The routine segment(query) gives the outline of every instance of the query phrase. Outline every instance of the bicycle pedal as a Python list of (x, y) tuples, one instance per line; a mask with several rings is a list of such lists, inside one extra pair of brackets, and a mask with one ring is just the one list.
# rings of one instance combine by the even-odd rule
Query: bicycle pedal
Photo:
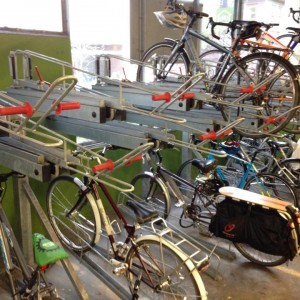
[(128, 269), (128, 264), (124, 263), (114, 259), (111, 259), (110, 261), (113, 266), (115, 266), (114, 270), (113, 268), (113, 273), (117, 276), (124, 275)]
[(175, 202), (175, 206), (178, 207), (182, 207), (184, 205), (184, 201), (180, 200), (176, 203)]

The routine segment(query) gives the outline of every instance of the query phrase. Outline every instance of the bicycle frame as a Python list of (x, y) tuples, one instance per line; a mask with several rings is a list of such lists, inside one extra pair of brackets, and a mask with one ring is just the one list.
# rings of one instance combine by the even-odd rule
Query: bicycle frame
[[(29, 282), (31, 278), (31, 273), (28, 268), (27, 263), (21, 249), (8, 220), (4, 210), (2, 206), (2, 194), (3, 190), (0, 186), (0, 248), (5, 270), (8, 276), (10, 281), (14, 280), (11, 272), (14, 270), (15, 266), (12, 259), (11, 253), (9, 248), (12, 248), (16, 256), (18, 263), (19, 267), (20, 267), (25, 280)], [(16, 295), (19, 291), (15, 291)]]
[[(139, 253), (138, 241), (145, 239), (147, 240), (146, 235), (142, 236), (137, 239), (135, 235), (136, 230), (140, 228), (140, 224), (129, 224), (115, 201), (110, 194), (105, 184), (93, 180), (89, 180), (86, 182), (87, 189), (87, 193), (91, 193), (95, 199), (99, 211), (100, 217), (102, 220), (112, 249), (113, 259), (110, 260), (110, 263), (117, 267), (114, 271), (116, 275), (121, 275), (128, 271), (136, 276), (152, 289), (155, 290), (156, 286), (151, 277), (151, 275), (147, 269), (147, 266), (151, 265), (155, 270), (160, 268), (157, 266), (153, 266), (151, 261), (146, 261)], [(107, 215), (101, 198), (100, 197), (97, 187), (99, 187), (119, 219), (122, 223), (127, 234), (124, 242), (117, 242), (115, 239), (115, 232)], [(185, 251), (181, 249), (179, 245), (175, 244), (166, 237), (163, 236), (173, 231), (164, 223), (167, 229), (157, 232), (153, 225), (157, 220), (153, 220), (151, 225), (152, 227), (151, 231), (153, 231), (152, 236), (161, 244), (168, 244), (176, 252), (185, 253)], [(124, 260), (130, 247), (129, 246), (129, 242), (141, 265), (140, 274), (136, 274), (135, 270), (131, 270)], [(194, 256), (200, 251), (197, 247), (178, 235), (182, 242), (177, 244), (181, 244), (187, 243), (196, 250), (190, 250), (194, 253), (190, 256), (187, 254), (192, 260), (195, 265), (193, 272), (199, 272), (196, 268), (202, 266), (206, 258), (199, 261)], [(133, 296), (136, 296), (138, 291), (138, 287), (132, 290)], [(142, 273), (146, 274), (147, 279), (142, 279)], [(171, 239), (176, 234), (174, 231), (171, 235)], [(84, 201), (84, 197), (80, 197), (79, 201)], [(82, 204), (78, 203), (74, 206), (78, 207)], [(206, 295), (200, 295), (205, 299)], [(132, 299), (137, 299), (133, 297)]]

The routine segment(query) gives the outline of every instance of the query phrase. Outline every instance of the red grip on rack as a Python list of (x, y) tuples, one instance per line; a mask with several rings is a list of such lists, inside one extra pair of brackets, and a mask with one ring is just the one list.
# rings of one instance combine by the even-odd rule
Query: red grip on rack
[(276, 117), (270, 116), (272, 117), (268, 117), (268, 118), (264, 120), (264, 123), (269, 124), (275, 124), (276, 122)]
[(240, 91), (242, 93), (253, 93), (254, 90), (255, 90), (255, 92), (259, 93), (266, 90), (268, 88), (265, 86), (261, 86), (261, 87), (257, 89), (254, 89), (254, 86), (255, 85), (251, 85), (245, 88), (241, 88)]
[(152, 95), (152, 100), (155, 101), (159, 101), (163, 100), (167, 102), (170, 102), (171, 100), (171, 94), (168, 92), (163, 93), (165, 94), (159, 95)]
[(25, 101), (24, 106), (6, 107), (4, 107), (0, 108), (0, 115), (9, 115), (24, 114), (28, 117), (31, 117), (33, 113), (33, 110), (31, 104)]
[(219, 138), (223, 138), (228, 135), (232, 133), (234, 131), (231, 129), (229, 129), (224, 132), (220, 134), (217, 134), (218, 139)]
[(114, 162), (111, 160), (107, 160), (105, 163), (93, 166), (91, 169), (94, 173), (104, 170), (113, 170), (114, 168)]
[(140, 155), (138, 155), (132, 158), (129, 157), (126, 161), (125, 166), (127, 166), (132, 165), (130, 164), (136, 161), (141, 160), (143, 156), (142, 155), (141, 153)]
[(253, 91), (253, 86), (248, 86), (250, 87), (242, 88), (241, 87), (240, 92), (243, 93), (252, 93)]
[(55, 112), (56, 114), (60, 114), (63, 110), (68, 110), (79, 109), (80, 107), (80, 102), (71, 102), (67, 103), (59, 103), (57, 106), (57, 108)]
[(211, 131), (205, 134), (200, 135), (199, 138), (201, 140), (215, 140), (217, 136), (216, 132), (215, 131)]
[(188, 99), (195, 98), (195, 93), (191, 92), (187, 93), (185, 93), (180, 96), (179, 99), (182, 100)]

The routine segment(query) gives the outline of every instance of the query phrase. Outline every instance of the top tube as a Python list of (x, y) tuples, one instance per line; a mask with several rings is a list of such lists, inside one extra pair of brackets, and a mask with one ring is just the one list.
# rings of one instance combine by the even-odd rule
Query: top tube
[(191, 28), (189, 28), (188, 33), (192, 36), (197, 38), (216, 48), (220, 51), (227, 54), (231, 54), (231, 50), (226, 48), (220, 44), (214, 41), (200, 33)]

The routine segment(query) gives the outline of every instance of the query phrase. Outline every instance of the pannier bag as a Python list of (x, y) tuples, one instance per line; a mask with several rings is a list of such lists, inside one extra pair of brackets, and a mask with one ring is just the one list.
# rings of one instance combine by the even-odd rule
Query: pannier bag
[[(270, 254), (287, 257), (291, 260), (298, 254), (298, 234), (299, 224), (294, 224), (299, 219), (299, 215), (298, 210), (286, 212), (279, 212), (273, 209), (267, 209), (259, 205), (253, 205), (243, 201), (233, 201), (230, 197), (226, 197), (223, 201), (217, 204), (216, 214), (211, 220), (209, 229), (215, 236), (231, 240), (232, 242), (245, 243), (260, 251)], [(298, 217), (293, 217), (289, 214), (294, 213), (298, 213)]]

